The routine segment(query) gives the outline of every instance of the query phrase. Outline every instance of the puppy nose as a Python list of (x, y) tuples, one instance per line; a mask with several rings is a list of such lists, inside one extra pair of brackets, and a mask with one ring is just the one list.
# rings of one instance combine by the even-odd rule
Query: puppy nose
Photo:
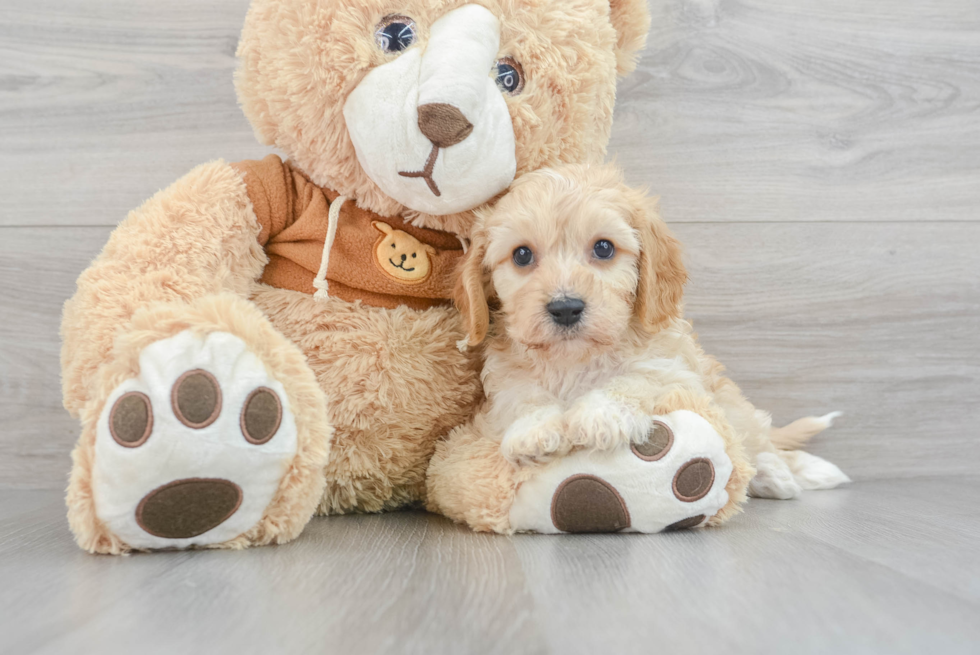
[(473, 126), (459, 109), (452, 105), (444, 103), (428, 103), (418, 107), (418, 125), (423, 134), (436, 146), (440, 148), (447, 148), (460, 142), (467, 138), (473, 130)]
[(578, 322), (581, 318), (586, 303), (580, 299), (574, 298), (563, 298), (549, 302), (545, 307), (556, 324), (563, 326), (571, 326)]
[(405, 261), (407, 259), (407, 255), (405, 254), (401, 254), (401, 261)]

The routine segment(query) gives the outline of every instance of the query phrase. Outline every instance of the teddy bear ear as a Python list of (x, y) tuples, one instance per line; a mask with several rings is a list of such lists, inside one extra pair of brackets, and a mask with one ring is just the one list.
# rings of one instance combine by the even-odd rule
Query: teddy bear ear
[(386, 223), (379, 221), (372, 221), (372, 226), (381, 232), (387, 235), (391, 234), (393, 230), (391, 226)]
[(637, 54), (644, 48), (651, 22), (651, 17), (646, 0), (610, 0), (610, 19), (613, 27), (617, 33), (617, 44), (616, 48), (617, 64), (617, 72), (620, 76), (624, 76), (632, 72), (637, 66)]

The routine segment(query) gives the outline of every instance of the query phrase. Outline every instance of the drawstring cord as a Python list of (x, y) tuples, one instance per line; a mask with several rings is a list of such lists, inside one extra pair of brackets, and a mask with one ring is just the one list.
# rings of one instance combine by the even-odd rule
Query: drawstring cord
[(319, 270), (314, 280), (313, 285), (317, 290), (314, 295), (315, 300), (324, 300), (329, 298), (328, 288), (327, 273), (331, 251), (336, 237), (340, 215), (341, 206), (347, 201), (347, 196), (338, 196), (330, 205), (328, 213), (328, 226)]

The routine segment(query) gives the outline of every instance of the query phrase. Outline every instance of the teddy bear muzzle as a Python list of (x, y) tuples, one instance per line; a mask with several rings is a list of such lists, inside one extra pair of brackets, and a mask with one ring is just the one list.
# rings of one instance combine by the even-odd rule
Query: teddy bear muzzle
[(467, 4), (447, 12), (431, 24), (427, 39), (397, 52), (395, 57), (369, 71), (348, 96), (343, 111), (348, 133), (363, 171), (384, 193), (410, 209), (434, 215), (444, 215), (469, 210), (484, 203), (508, 187), (516, 173), (517, 163), (514, 130), (508, 105), (491, 73), (500, 55), (500, 21), (494, 13), (481, 5)]

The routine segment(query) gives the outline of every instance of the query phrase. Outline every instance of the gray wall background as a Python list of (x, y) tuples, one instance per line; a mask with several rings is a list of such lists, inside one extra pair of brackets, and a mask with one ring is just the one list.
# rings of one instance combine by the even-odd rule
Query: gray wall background
[[(857, 480), (932, 475), (976, 475), (980, 452), (980, 7), (976, 0), (652, 0), (654, 26), (638, 72), (621, 83), (611, 151), (633, 182), (661, 195), (663, 214), (686, 245), (691, 276), (687, 308), (707, 350), (721, 358), (750, 397), (782, 423), (804, 414), (840, 409), (847, 414), (810, 449), (837, 462)], [(128, 211), (202, 161), (264, 156), (236, 104), (232, 83), (233, 54), (248, 0), (86, 0), (4, 0), (0, 8), (0, 481), (0, 488), (63, 488), (77, 427), (60, 405), (57, 333), (61, 307), (80, 273)]]

